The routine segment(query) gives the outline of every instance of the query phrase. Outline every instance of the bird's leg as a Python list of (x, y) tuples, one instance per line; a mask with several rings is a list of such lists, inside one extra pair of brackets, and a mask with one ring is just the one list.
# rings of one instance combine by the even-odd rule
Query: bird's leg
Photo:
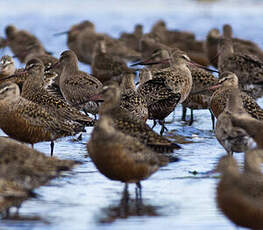
[(86, 113), (84, 114), (88, 116), (88, 113), (86, 109), (84, 108), (83, 107), (83, 112)]
[(213, 131), (215, 128), (215, 118), (211, 110), (209, 109), (211, 115), (212, 127)]
[(31, 146), (33, 150), (34, 148), (34, 144), (32, 142)]
[(16, 206), (16, 210), (15, 215), (18, 216), (19, 216), (19, 210), (21, 206), (21, 204), (20, 204)]
[(122, 200), (123, 202), (128, 203), (129, 199), (128, 186), (128, 182), (127, 184), (126, 182), (124, 187)]
[(163, 135), (164, 131), (168, 131), (168, 130), (165, 126), (165, 121), (163, 120), (159, 120), (159, 123), (161, 126), (162, 127), (160, 133), (161, 137)]
[(187, 109), (185, 106), (182, 106), (182, 115), (181, 119), (182, 121), (186, 121), (186, 117)]
[(140, 182), (137, 182), (136, 185), (136, 200), (141, 200), (142, 198), (142, 187)]
[(152, 129), (156, 126), (157, 123), (156, 120), (153, 120), (153, 124)]
[(54, 141), (51, 141), (50, 145), (51, 149), (51, 158), (53, 156), (54, 146)]
[(188, 124), (190, 127), (192, 125), (194, 120), (193, 113), (193, 109), (191, 109), (191, 113), (190, 120)]

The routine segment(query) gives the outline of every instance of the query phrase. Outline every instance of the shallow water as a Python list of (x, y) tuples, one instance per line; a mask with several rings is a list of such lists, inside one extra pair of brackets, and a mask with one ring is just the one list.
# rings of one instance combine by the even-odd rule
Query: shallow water
[[(181, 161), (172, 163), (161, 169), (146, 181), (143, 182), (143, 200), (141, 204), (136, 203), (132, 200), (127, 208), (121, 203), (123, 184), (111, 181), (99, 174), (87, 155), (86, 144), (90, 136), (92, 129), (88, 128), (81, 142), (72, 142), (70, 137), (55, 142), (55, 155), (60, 158), (67, 159), (74, 159), (84, 162), (80, 166), (36, 190), (38, 197), (24, 202), (20, 210), (20, 220), (0, 220), (0, 229), (78, 229), (160, 229), (160, 227), (168, 229), (235, 229), (235, 226), (218, 211), (215, 201), (215, 187), (218, 179), (214, 177), (204, 177), (203, 172), (213, 169), (219, 157), (225, 154), (211, 130), (210, 113), (206, 111), (195, 111), (195, 122), (191, 128), (180, 121), (181, 105), (175, 111), (175, 122), (167, 125), (171, 139), (176, 135), (181, 135), (191, 143), (182, 144), (182, 149), (174, 152), (174, 155), (179, 156)], [(211, 3), (202, 3), (195, 1), (174, 1), (168, 0), (142, 1), (78, 1), (68, 0), (63, 2), (58, 0), (51, 1), (16, 1), (1, 1), (0, 16), (0, 37), (6, 25), (12, 23), (21, 28), (27, 29), (36, 34), (45, 45), (47, 50), (52, 51), (57, 57), (66, 47), (66, 37), (52, 37), (53, 33), (66, 30), (73, 24), (85, 19), (89, 19), (95, 23), (98, 31), (105, 32), (116, 37), (123, 31), (131, 31), (136, 23), (143, 23), (146, 33), (157, 19), (165, 19), (169, 28), (194, 31), (199, 39), (204, 39), (209, 29), (213, 27), (221, 28), (224, 23), (229, 23), (233, 25), (235, 35), (244, 38), (254, 40), (262, 47), (262, 37), (263, 25), (261, 21), (263, 14), (261, 1), (215, 1)], [(34, 147), (48, 155), (50, 151), (49, 143), (39, 143)], [(132, 184), (129, 188), (131, 199), (135, 196), (134, 187)], [(89, 72), (89, 66), (81, 64), (81, 69)], [(235, 154), (237, 160), (242, 161), (243, 154)], [(196, 171), (202, 173), (195, 176), (188, 171)], [(11, 53), (6, 49), (1, 54)], [(166, 120), (171, 120), (174, 116), (170, 115)]]

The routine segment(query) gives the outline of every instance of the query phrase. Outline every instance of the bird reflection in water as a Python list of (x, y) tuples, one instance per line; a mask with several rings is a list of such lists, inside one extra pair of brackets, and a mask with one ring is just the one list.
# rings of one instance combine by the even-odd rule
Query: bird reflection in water
[(160, 213), (156, 212), (158, 211), (156, 210), (160, 208), (160, 206), (155, 206), (148, 204), (144, 204), (143, 200), (140, 196), (135, 199), (129, 197), (129, 194), (127, 189), (125, 188), (122, 194), (121, 200), (120, 200), (118, 204), (111, 204), (107, 207), (102, 209), (101, 212), (101, 216), (103, 216), (98, 219), (98, 223), (104, 224), (111, 223), (112, 223), (119, 219), (126, 219), (130, 217), (145, 216), (160, 216)]

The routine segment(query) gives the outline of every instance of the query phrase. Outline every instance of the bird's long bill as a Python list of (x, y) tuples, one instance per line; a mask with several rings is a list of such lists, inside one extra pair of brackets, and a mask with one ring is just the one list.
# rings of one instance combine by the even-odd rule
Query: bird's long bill
[(165, 64), (169, 62), (170, 58), (165, 59), (158, 61), (152, 61), (152, 58), (144, 60), (143, 61), (137, 62), (131, 65), (132, 68), (132, 66), (141, 65), (150, 65), (161, 64)]
[[(6, 77), (0, 78), (0, 83), (2, 81), (16, 77), (18, 76), (14, 74), (15, 75), (11, 75)], [(19, 74), (25, 74), (26, 72), (27, 71), (23, 72), (19, 72)]]
[(220, 73), (216, 70), (214, 70), (207, 67), (194, 62), (188, 62), (189, 65), (191, 65), (201, 68), (210, 72)]
[(54, 33), (53, 36), (60, 36), (66, 34), (70, 33), (68, 32), (70, 31), (64, 31), (62, 32)]
[(99, 94), (96, 94), (90, 97), (89, 99), (90, 101), (103, 102), (104, 101), (101, 95), (101, 93), (97, 93)]
[(222, 86), (220, 85), (222, 84), (218, 84), (218, 85), (211, 86), (207, 88), (202, 89), (192, 92), (191, 91), (191, 95), (200, 94), (200, 93), (204, 93), (211, 90), (213, 91)]

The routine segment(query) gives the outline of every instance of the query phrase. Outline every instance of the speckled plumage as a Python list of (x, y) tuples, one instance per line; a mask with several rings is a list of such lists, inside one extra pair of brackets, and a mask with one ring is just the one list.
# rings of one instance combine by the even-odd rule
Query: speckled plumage
[(244, 152), (252, 148), (253, 141), (252, 139), (245, 130), (237, 126), (233, 125), (232, 120), (231, 122), (232, 113), (237, 113), (244, 110), (241, 96), (240, 91), (236, 88), (229, 93), (226, 107), (223, 112), (219, 115), (217, 120), (215, 133), (216, 137), (220, 144), (224, 147), (228, 154), (232, 155), (234, 151), (235, 152)]
[(112, 90), (105, 95), (104, 102), (100, 109), (100, 113), (102, 116), (105, 115), (111, 116), (114, 121), (114, 127), (121, 132), (134, 137), (138, 139), (138, 141), (145, 145), (149, 146), (149, 147), (158, 152), (172, 152), (174, 149), (179, 148), (177, 144), (173, 143), (166, 138), (159, 135), (145, 123), (145, 121), (136, 118), (128, 112), (124, 110), (119, 107), (120, 103), (120, 91), (117, 86), (111, 86)]
[(145, 99), (142, 95), (137, 92), (135, 84), (134, 79), (137, 76), (133, 73), (124, 73), (123, 76), (121, 84), (121, 91), (120, 108), (127, 111), (128, 112), (133, 116), (141, 120), (147, 121), (148, 117), (148, 110), (147, 103)]
[[(212, 111), (215, 116), (216, 117), (217, 117), (223, 112), (225, 107), (226, 107), (226, 103), (228, 99), (229, 95), (233, 88), (237, 88), (238, 86), (238, 80), (235, 74), (228, 72), (225, 74), (227, 75), (227, 79), (223, 76), (219, 82), (219, 85), (221, 81), (222, 86), (216, 90), (213, 94), (211, 98), (210, 105)], [(254, 99), (248, 95), (244, 92), (241, 92), (241, 96), (245, 110), (253, 117), (259, 120), (263, 120), (263, 111)], [(231, 82), (234, 78), (235, 83)]]
[(0, 86), (0, 127), (5, 133), (11, 137), (20, 141), (32, 144), (39, 142), (46, 141), (50, 141), (52, 142), (58, 138), (73, 135), (83, 130), (83, 127), (79, 123), (75, 123), (61, 118), (53, 115), (47, 110), (41, 106), (35, 103), (23, 98), (19, 95), (19, 89), (17, 85), (13, 83), (5, 83)]
[(120, 78), (123, 72), (133, 72), (133, 70), (127, 67), (126, 63), (119, 57), (113, 55), (107, 52), (107, 49), (105, 40), (101, 40), (96, 43), (93, 53), (92, 63), (91, 64), (92, 70), (92, 74), (97, 78), (103, 83), (114, 78)]
[(262, 97), (263, 93), (262, 87), (263, 83), (263, 63), (258, 58), (242, 53), (234, 51), (232, 40), (232, 31), (230, 26), (224, 25), (224, 36), (221, 45), (220, 49), (222, 50), (219, 56), (218, 64), (219, 70), (222, 73), (226, 71), (232, 72), (236, 74), (239, 80), (239, 84), (241, 88), (254, 98)]
[(142, 180), (147, 179), (152, 174), (158, 170), (160, 166), (164, 166), (168, 163), (168, 159), (166, 157), (155, 152), (141, 143), (135, 138), (118, 130), (113, 127), (113, 121), (110, 117), (105, 115), (100, 118), (93, 131), (89, 143), (88, 141), (87, 149), (92, 160), (101, 173), (110, 179), (114, 180), (118, 180), (125, 183), (138, 183)]
[(50, 111), (50, 113), (55, 114), (66, 119), (78, 122), (86, 126), (94, 126), (94, 120), (83, 114), (63, 100), (51, 93), (45, 88), (44, 75), (44, 67), (42, 63), (39, 59), (32, 59), (27, 63), (26, 68), (28, 72), (28, 79), (24, 82), (21, 96), (29, 100), (42, 106), (46, 109)]
[(63, 69), (59, 78), (59, 86), (63, 96), (72, 106), (79, 108), (84, 108), (85, 104), (89, 101), (92, 96), (98, 93), (102, 86), (102, 83), (96, 78), (84, 72), (78, 70), (78, 60), (76, 56), (73, 51), (67, 50), (69, 51), (64, 51), (61, 55), (59, 62)]

